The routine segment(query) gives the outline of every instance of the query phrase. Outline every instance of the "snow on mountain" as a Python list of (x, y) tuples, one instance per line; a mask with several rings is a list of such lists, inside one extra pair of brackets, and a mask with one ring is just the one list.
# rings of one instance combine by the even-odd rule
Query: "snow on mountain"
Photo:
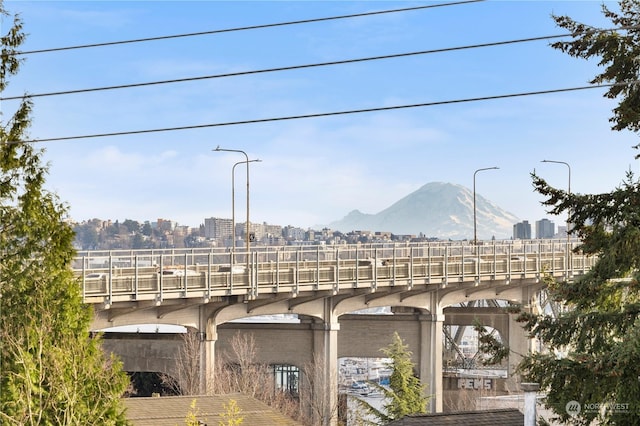
[[(428, 237), (436, 237), (442, 239), (473, 239), (474, 223), (473, 192), (464, 186), (449, 183), (433, 182), (427, 184), (376, 214), (366, 214), (355, 209), (342, 219), (329, 224), (329, 228), (345, 232), (356, 230), (385, 231), (397, 234), (408, 234), (417, 235), (421, 233)], [(476, 219), (478, 239), (507, 239), (511, 237), (514, 224), (520, 221), (516, 216), (502, 209), (476, 193)]]

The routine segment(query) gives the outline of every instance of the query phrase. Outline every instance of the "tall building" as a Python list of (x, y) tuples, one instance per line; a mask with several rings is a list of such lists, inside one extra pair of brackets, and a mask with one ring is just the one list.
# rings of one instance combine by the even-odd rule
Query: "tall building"
[(164, 232), (174, 231), (173, 230), (176, 224), (174, 221), (158, 218), (157, 221), (151, 224), (154, 228)]
[(304, 240), (305, 234), (305, 230), (301, 228), (288, 225), (283, 228), (283, 235), (286, 239), (296, 241), (300, 241)]
[(545, 218), (535, 222), (535, 228), (536, 230), (535, 234), (537, 239), (544, 239), (553, 238), (555, 235), (555, 223)]
[(513, 239), (531, 239), (531, 224), (527, 223), (529, 222), (525, 220), (521, 222), (513, 225)]
[(219, 240), (223, 241), (231, 238), (232, 232), (232, 220), (230, 219), (215, 218), (205, 218), (205, 228), (204, 230), (206, 238), (211, 239)]

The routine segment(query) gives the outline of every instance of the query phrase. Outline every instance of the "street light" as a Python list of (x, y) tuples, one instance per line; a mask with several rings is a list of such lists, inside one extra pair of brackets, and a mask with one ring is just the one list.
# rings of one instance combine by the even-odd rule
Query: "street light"
[[(543, 160), (540, 162), (547, 163), (552, 163), (563, 164), (567, 166), (568, 170), (568, 195), (571, 195), (571, 168), (569, 164), (567, 162), (551, 160)], [(567, 243), (569, 240), (569, 223), (570, 210), (568, 210), (567, 213), (566, 229), (567, 239)]]
[(245, 240), (247, 251), (247, 273), (250, 265), (250, 241), (249, 237), (250, 233), (249, 206), (249, 163), (250, 161), (247, 154), (243, 150), (228, 149), (224, 149), (218, 146), (212, 151), (225, 152), (233, 152), (242, 153), (245, 157), (247, 167), (246, 168), (246, 179), (247, 183), (246, 194), (246, 231)]
[(483, 168), (475, 170), (474, 174), (473, 175), (473, 198), (474, 220), (474, 245), (477, 244), (477, 223), (476, 200), (476, 174), (481, 171), (491, 170), (495, 169), (499, 169), (499, 167), (493, 167)]
[(232, 169), (232, 215), (232, 250), (234, 253), (236, 248), (235, 237), (235, 167), (240, 164), (255, 162), (260, 162), (263, 160), (257, 159), (252, 160), (236, 162), (233, 166)]

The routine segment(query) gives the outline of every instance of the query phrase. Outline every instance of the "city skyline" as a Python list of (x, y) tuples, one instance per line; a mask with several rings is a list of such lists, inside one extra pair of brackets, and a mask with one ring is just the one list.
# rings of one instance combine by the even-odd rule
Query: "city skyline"
[[(149, 225), (153, 229), (160, 229), (167, 232), (172, 232), (180, 228), (186, 234), (193, 232), (199, 232), (207, 239), (224, 241), (229, 239), (231, 234), (232, 219), (220, 217), (203, 218), (203, 223), (197, 226), (183, 225), (168, 218), (146, 219), (139, 220), (128, 218), (123, 220), (106, 218), (96, 218), (80, 221), (73, 221), (73, 225), (93, 225), (101, 229), (112, 226), (117, 223), (124, 226), (125, 222), (132, 221), (139, 224), (141, 233), (143, 227)], [(309, 227), (305, 228), (292, 224), (285, 225), (277, 223), (271, 223), (255, 221), (251, 223), (251, 231), (256, 239), (259, 240), (269, 235), (280, 237), (280, 233), (284, 237), (290, 238), (293, 233), (301, 236), (295, 240), (304, 240), (303, 236), (309, 232), (326, 235), (330, 233), (366, 235), (367, 234), (385, 237), (414, 237), (421, 236), (425, 238), (436, 238), (446, 241), (447, 237), (436, 235), (426, 235), (422, 232), (414, 234), (404, 234), (388, 230), (374, 229), (360, 229), (340, 230), (328, 227), (320, 228)], [(531, 227), (531, 223), (527, 220), (513, 224), (513, 234), (509, 237), (497, 239), (543, 239), (564, 238), (566, 234), (566, 225), (562, 224), (557, 227), (554, 222), (545, 217), (534, 222), (535, 229)], [(246, 229), (246, 222), (235, 222), (235, 234), (238, 241), (243, 240)], [(285, 229), (289, 235), (284, 235)]]
[[(596, 62), (573, 59), (549, 47), (550, 39), (338, 65), (78, 94), (35, 97), (31, 138), (41, 139), (233, 122), (310, 114), (435, 103), (439, 105), (323, 117), (38, 143), (51, 167), (47, 185), (70, 205), (70, 218), (79, 221), (102, 217), (137, 220), (163, 217), (196, 228), (208, 217), (231, 217), (231, 170), (244, 156), (234, 153), (212, 151), (217, 147), (246, 151), (248, 158), (263, 160), (251, 165), (251, 221), (313, 228), (342, 218), (354, 209), (375, 214), (429, 182), (449, 182), (471, 188), (476, 169), (500, 167), (477, 174), (477, 193), (521, 219), (532, 222), (545, 217), (561, 225), (566, 218), (547, 215), (528, 175), (534, 170), (556, 188), (568, 188), (568, 170), (563, 164), (543, 164), (544, 159), (570, 164), (572, 193), (611, 192), (623, 179), (626, 170), (638, 171), (639, 163), (633, 159), (636, 137), (628, 132), (611, 132), (608, 120), (616, 101), (603, 99), (604, 88), (468, 102), (452, 101), (585, 86), (599, 71)], [(609, 28), (597, 2), (481, 2), (286, 26), (74, 50), (27, 54), (21, 72), (11, 80), (4, 97), (248, 71), (560, 35), (549, 14), (569, 15), (582, 22)], [(23, 51), (214, 30), (436, 4), (415, 2), (66, 2), (6, 1), (10, 13), (20, 13), (28, 35)], [(236, 221), (245, 221), (245, 168), (239, 166), (235, 178)], [(4, 113), (8, 118), (17, 101), (4, 100)], [(604, 2), (615, 10), (616, 2)]]

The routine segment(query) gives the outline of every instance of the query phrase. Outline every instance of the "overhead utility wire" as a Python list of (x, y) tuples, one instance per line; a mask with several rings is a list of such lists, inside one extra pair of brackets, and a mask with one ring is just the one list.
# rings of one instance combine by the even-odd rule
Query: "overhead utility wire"
[(341, 111), (309, 114), (238, 121), (174, 127), (106, 133), (37, 139), (22, 141), (17, 141), (9, 142), (14, 144), (72, 140), (142, 134), (218, 127), (272, 122), (343, 115), (413, 108), (493, 100), (547, 94), (575, 91), (616, 86), (638, 84), (640, 80), (630, 82), (585, 86), (578, 87), (527, 92), (452, 100), (414, 104)]
[[(157, 81), (109, 86), (33, 94), (27, 95), (29, 98), (53, 96), (76, 94), (110, 90), (144, 87), (155, 85), (170, 84), (220, 78), (293, 70), (346, 64), (388, 59), (454, 51), (497, 46), (550, 39), (567, 37), (573, 35), (570, 33), (565, 34), (535, 37), (527, 38), (471, 45), (402, 53), (334, 61), (319, 63), (306, 64), (272, 68), (256, 70), (242, 71), (231, 73)], [(23, 99), (24, 96), (12, 96), (8, 97), (0, 97), (0, 100), (12, 100)]]
[(88, 44), (35, 50), (18, 52), (17, 54), (22, 55), (70, 50), (88, 48), (145, 42), (206, 35), (259, 29), (302, 24), (369, 16), (434, 8), (458, 5), (463, 4), (481, 2), (486, 0), (465, 0), (453, 2), (421, 6), (379, 11), (369, 12), (320, 18), (314, 18), (301, 20), (248, 26), (199, 32), (172, 35), (152, 37), (118, 41)]
[[(564, 34), (534, 37), (487, 43), (428, 50), (376, 56), (318, 63), (306, 64), (272, 68), (267, 69), (253, 70), (230, 73), (165, 80), (109, 86), (41, 93), (18, 96), (0, 97), (0, 101), (15, 100), (19, 100), (25, 97), (31, 98), (77, 94), (111, 90), (143, 87), (156, 85), (182, 83), (210, 79), (223, 78), (300, 69), (347, 64), (379, 60), (447, 52), (505, 45), (567, 37), (574, 36), (573, 32)], [(638, 25), (631, 27), (624, 27), (596, 30), (599, 32), (610, 32), (619, 30), (638, 29)]]

